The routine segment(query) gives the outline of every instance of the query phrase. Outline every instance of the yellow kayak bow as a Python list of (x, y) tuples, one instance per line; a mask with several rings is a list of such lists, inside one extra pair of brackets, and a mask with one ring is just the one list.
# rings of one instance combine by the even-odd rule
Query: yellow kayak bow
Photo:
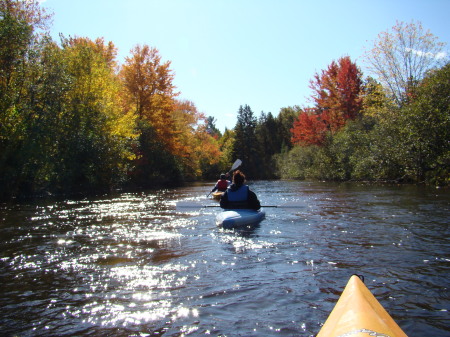
[(350, 279), (334, 308), (317, 336), (318, 337), (366, 337), (370, 336), (387, 337), (396, 337), (407, 336), (364, 284), (358, 276), (353, 275)]

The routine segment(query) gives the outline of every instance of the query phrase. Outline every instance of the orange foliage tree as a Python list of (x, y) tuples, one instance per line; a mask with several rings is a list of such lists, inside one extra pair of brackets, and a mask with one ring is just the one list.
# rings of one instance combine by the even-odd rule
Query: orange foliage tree
[(218, 142), (208, 131), (206, 120), (204, 115), (198, 112), (196, 107), (193, 102), (186, 100), (177, 100), (175, 106), (173, 117), (174, 115), (177, 150), (177, 154), (181, 159), (186, 169), (186, 176), (189, 178), (195, 178), (202, 174), (202, 167), (216, 164), (219, 160), (221, 156)]
[(169, 179), (178, 175), (190, 179), (196, 178), (202, 175), (202, 164), (206, 158), (220, 158), (219, 147), (216, 140), (206, 132), (205, 118), (190, 101), (176, 99), (177, 94), (173, 83), (174, 75), (170, 68), (170, 61), (162, 62), (158, 50), (145, 45), (135, 47), (132, 51), (132, 55), (127, 58), (119, 73), (124, 89), (123, 98), (124, 110), (134, 112), (138, 121), (138, 130), (141, 134), (139, 147), (136, 151), (138, 158), (137, 165), (140, 178), (144, 180), (151, 175), (169, 175)]
[(173, 81), (174, 75), (170, 68), (170, 61), (162, 62), (158, 50), (150, 47), (146, 45), (142, 46), (137, 45), (132, 51), (132, 55), (126, 58), (125, 62), (120, 71), (120, 76), (125, 88), (124, 101), (126, 110), (133, 110), (137, 115), (139, 120), (148, 122), (154, 130), (159, 140), (162, 141), (172, 153), (175, 147), (174, 141), (174, 123), (172, 117), (175, 102), (174, 99), (177, 95)]

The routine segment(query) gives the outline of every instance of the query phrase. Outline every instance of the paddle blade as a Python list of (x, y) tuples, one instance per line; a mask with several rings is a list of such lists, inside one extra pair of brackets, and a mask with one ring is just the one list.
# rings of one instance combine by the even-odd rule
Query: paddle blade
[(242, 163), (243, 162), (239, 159), (237, 159), (232, 166), (230, 172), (233, 171), (239, 167)]

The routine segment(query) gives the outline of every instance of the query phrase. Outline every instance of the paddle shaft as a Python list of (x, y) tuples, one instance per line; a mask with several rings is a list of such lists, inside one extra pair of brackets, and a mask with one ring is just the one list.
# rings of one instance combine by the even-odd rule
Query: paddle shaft
[[(204, 208), (216, 208), (221, 206), (219, 205), (209, 205), (191, 206), (184, 206), (180, 205), (177, 207), (194, 208), (199, 208), (197, 207)], [(288, 206), (270, 205), (263, 205), (260, 207), (273, 208), (286, 208), (292, 207), (290, 208), (297, 207), (298, 206)]]

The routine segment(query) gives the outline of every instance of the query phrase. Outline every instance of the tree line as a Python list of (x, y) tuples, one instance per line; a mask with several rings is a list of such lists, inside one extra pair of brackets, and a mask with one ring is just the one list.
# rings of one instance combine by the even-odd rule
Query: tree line
[[(48, 193), (98, 193), (120, 188), (145, 188), (180, 184), (186, 181), (216, 178), (238, 158), (244, 161), (243, 168), (249, 179), (272, 179), (279, 178), (349, 180), (389, 180), (449, 184), (449, 65), (437, 62), (441, 45), (430, 35), (420, 36), (421, 25), (415, 24), (394, 26), (398, 35), (380, 35), (378, 43), (369, 54), (378, 79), (363, 76), (358, 66), (347, 56), (337, 60), (311, 80), (313, 107), (283, 107), (275, 118), (271, 112), (256, 116), (249, 105), (240, 105), (235, 127), (222, 133), (217, 129), (214, 118), (198, 112), (193, 102), (178, 99), (179, 94), (173, 84), (174, 75), (169, 61), (163, 61), (158, 50), (147, 45), (137, 45), (121, 65), (117, 60), (117, 50), (113, 43), (80, 37), (61, 37), (58, 43), (51, 38), (48, 31), (49, 16), (35, 0), (4, 0), (0, 2), (0, 198)], [(396, 56), (401, 65), (407, 64), (406, 72), (382, 55), (392, 55), (392, 42), (403, 43), (409, 39), (423, 44), (400, 46), (409, 53)]]
[[(355, 180), (360, 181), (422, 183), (447, 187), (450, 183), (450, 64), (442, 43), (418, 22), (405, 23), (398, 22), (392, 29), (379, 35), (372, 48), (366, 52), (366, 59), (369, 69), (374, 76), (364, 76), (358, 65), (347, 56), (333, 62), (325, 69), (315, 74), (310, 82), (312, 106), (283, 108), (275, 123), (270, 115), (261, 114), (261, 118), (256, 120), (248, 106), (241, 107), (238, 114), (238, 121), (234, 130), (236, 145), (233, 153), (248, 163), (248, 171), (253, 178), (311, 179), (337, 181)], [(289, 120), (287, 128), (280, 128), (282, 119)]]
[(101, 37), (95, 40), (79, 37), (60, 37), (60, 41), (54, 42), (48, 32), (49, 15), (40, 7), (38, 1), (1, 0), (0, 5), (0, 198), (47, 193), (97, 193), (122, 187), (141, 188), (174, 184), (206, 177), (213, 166), (222, 167), (219, 140), (208, 132), (205, 116), (198, 112), (193, 102), (178, 99), (169, 62), (162, 61), (159, 51), (146, 45), (136, 46), (122, 64), (118, 64), (116, 48), (112, 42), (106, 43)]

